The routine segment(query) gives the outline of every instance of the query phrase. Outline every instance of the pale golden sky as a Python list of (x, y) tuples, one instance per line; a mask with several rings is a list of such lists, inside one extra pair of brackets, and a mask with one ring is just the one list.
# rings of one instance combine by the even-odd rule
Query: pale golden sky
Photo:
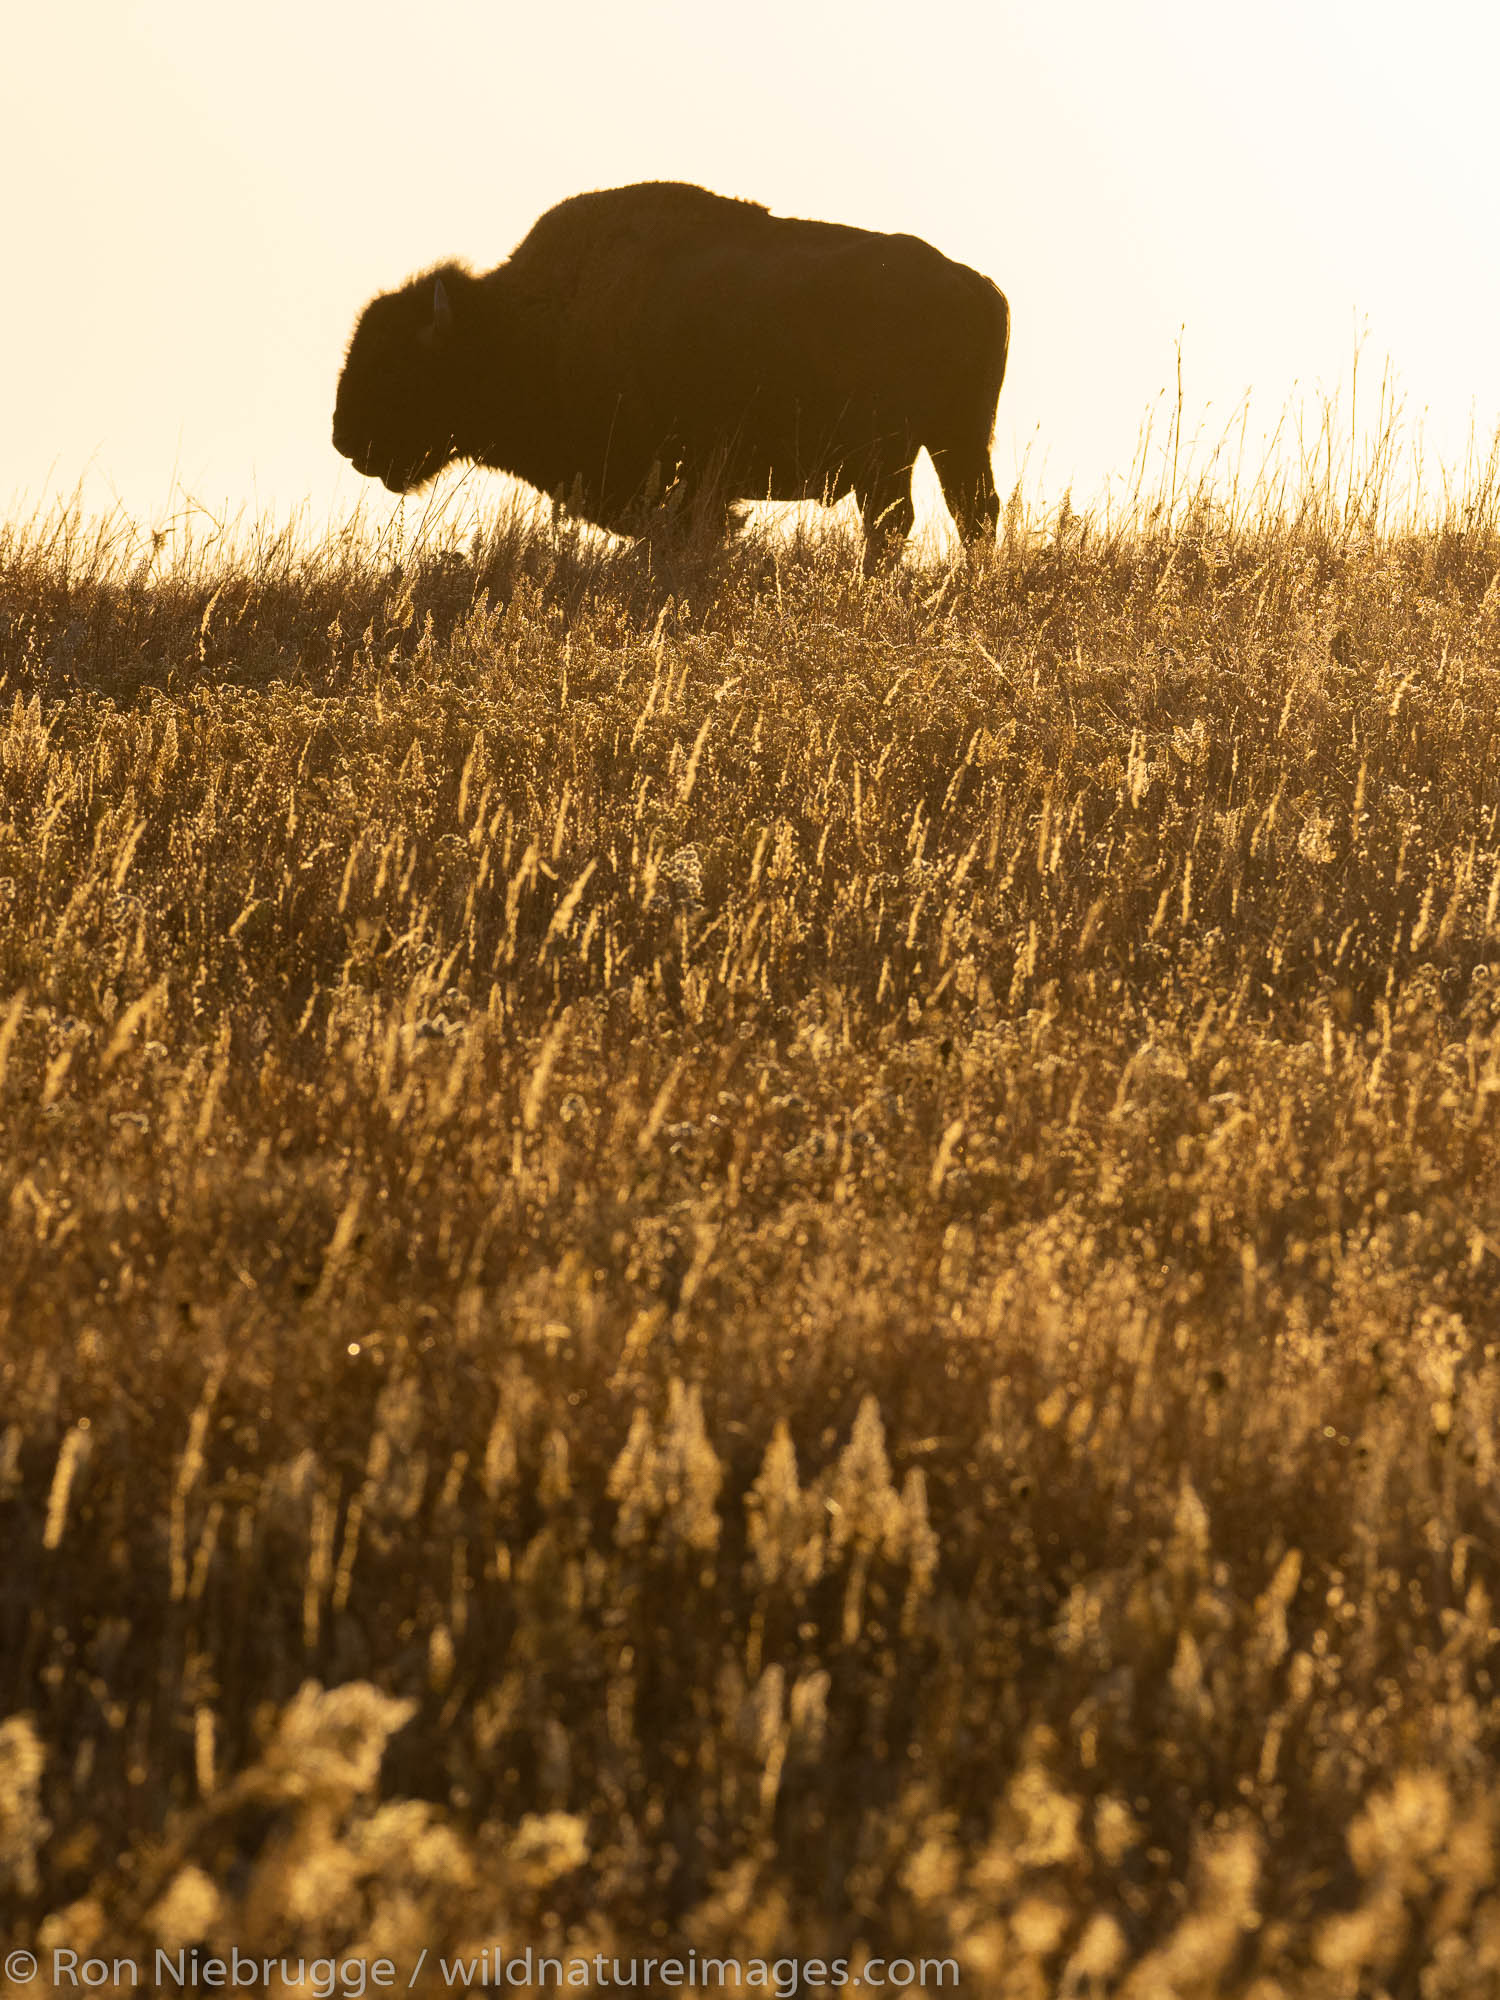
[(824, 4), (824, 0), (573, 0), (567, 5), (266, 0), (252, 11), (179, 0), (78, 0), (12, 13), (0, 86), (1, 252), (10, 284), (0, 331), (0, 503), (8, 512), (83, 485), (90, 505), (118, 498), (142, 521), (167, 516), (186, 492), (214, 510), (339, 509), (363, 492), (379, 516), (396, 504), (336, 460), (328, 439), (334, 384), (351, 324), (367, 297), (450, 253), (488, 268), (554, 200), (582, 189), (653, 178), (685, 178), (789, 212), (917, 233), (993, 276), (1011, 298), (1015, 332), (996, 438), (997, 478), (1008, 489), (1025, 454), (1054, 494), (1071, 481), (1081, 500), (1127, 469), (1142, 418), (1173, 381), (1179, 325), (1190, 422), (1219, 433), (1251, 390), (1250, 451), (1292, 398), (1344, 387), (1362, 327), (1361, 396), (1389, 354), (1412, 420), (1424, 418), (1429, 457), (1461, 457), (1472, 414), (1487, 440), (1500, 412), (1500, 169), (1492, 135), (1500, 30), (1492, 7), (1273, 0), (1228, 9), (1198, 0)]

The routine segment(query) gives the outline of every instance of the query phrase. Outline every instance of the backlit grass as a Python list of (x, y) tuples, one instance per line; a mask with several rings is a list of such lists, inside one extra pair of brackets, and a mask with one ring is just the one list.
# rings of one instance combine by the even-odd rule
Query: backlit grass
[(1500, 1007), (1500, 542), (1488, 499), (1406, 526), (1309, 503), (1009, 524), (995, 555), (864, 579), (846, 540), (619, 550), (505, 521), (463, 546), (280, 541), (157, 555), (75, 521), (13, 530), (0, 547), (0, 1523), (0, 1884), (18, 1937), (143, 1958), (158, 1942), (257, 1952), (655, 1951), (955, 1961), (967, 1990), (1015, 1995), (1471, 1995), (1500, 1987), (1496, 1687)]

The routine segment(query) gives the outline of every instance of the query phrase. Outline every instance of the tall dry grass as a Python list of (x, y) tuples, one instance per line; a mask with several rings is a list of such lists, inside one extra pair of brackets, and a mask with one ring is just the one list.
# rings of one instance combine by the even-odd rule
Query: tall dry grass
[(409, 547), (291, 537), (153, 548), (69, 518), (0, 541), (0, 1217), (0, 1884), (15, 1935), (111, 1955), (167, 1944), (336, 1953), (474, 1948), (954, 1958), (969, 1989), (1013, 1995), (1468, 1995), (1500, 1989), (1496, 1686), (1500, 1012), (1500, 546), (1492, 476), (1422, 521), (1338, 481), (1332, 454), (1301, 490), (1232, 506), (1171, 490), (1113, 520), (1011, 510), (995, 555), (862, 578), (847, 540), (624, 550), (524, 522)]

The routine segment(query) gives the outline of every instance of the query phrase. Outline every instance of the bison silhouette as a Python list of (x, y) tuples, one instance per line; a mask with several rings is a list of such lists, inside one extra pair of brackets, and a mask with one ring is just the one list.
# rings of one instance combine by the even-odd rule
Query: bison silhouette
[(618, 533), (641, 532), (664, 507), (729, 507), (739, 500), (837, 499), (853, 488), (866, 526), (868, 565), (901, 543), (912, 525), (911, 469), (921, 446), (929, 450), (960, 534), (993, 539), (1000, 511), (989, 452), (1010, 337), (1007, 299), (991, 281), (916, 237), (772, 215), (765, 207), (678, 183), (650, 183), (578, 195), (545, 212), (508, 259), (483, 276), (449, 262), (370, 302), (357, 323), (337, 388), (332, 442), (363, 473), (407, 493), (457, 458), (503, 470), (552, 495), (586, 520)]

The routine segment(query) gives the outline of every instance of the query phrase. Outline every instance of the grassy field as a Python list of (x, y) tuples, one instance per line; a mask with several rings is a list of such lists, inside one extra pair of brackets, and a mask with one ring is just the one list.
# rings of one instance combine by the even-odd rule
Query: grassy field
[(909, 1982), (1011, 1996), (1470, 1996), (1500, 1992), (1500, 1712), (1494, 1678), (1500, 1562), (1500, 535), (1487, 497), (1434, 526), (1373, 528), (1327, 508), (1008, 524), (995, 556), (862, 578), (849, 540), (616, 550), (503, 520), (466, 547), (277, 540), (154, 558), (73, 521), (0, 539), (0, 1899), (14, 1938), (116, 1957), (167, 1947), (396, 1957), (479, 1951), (913, 1960)]

